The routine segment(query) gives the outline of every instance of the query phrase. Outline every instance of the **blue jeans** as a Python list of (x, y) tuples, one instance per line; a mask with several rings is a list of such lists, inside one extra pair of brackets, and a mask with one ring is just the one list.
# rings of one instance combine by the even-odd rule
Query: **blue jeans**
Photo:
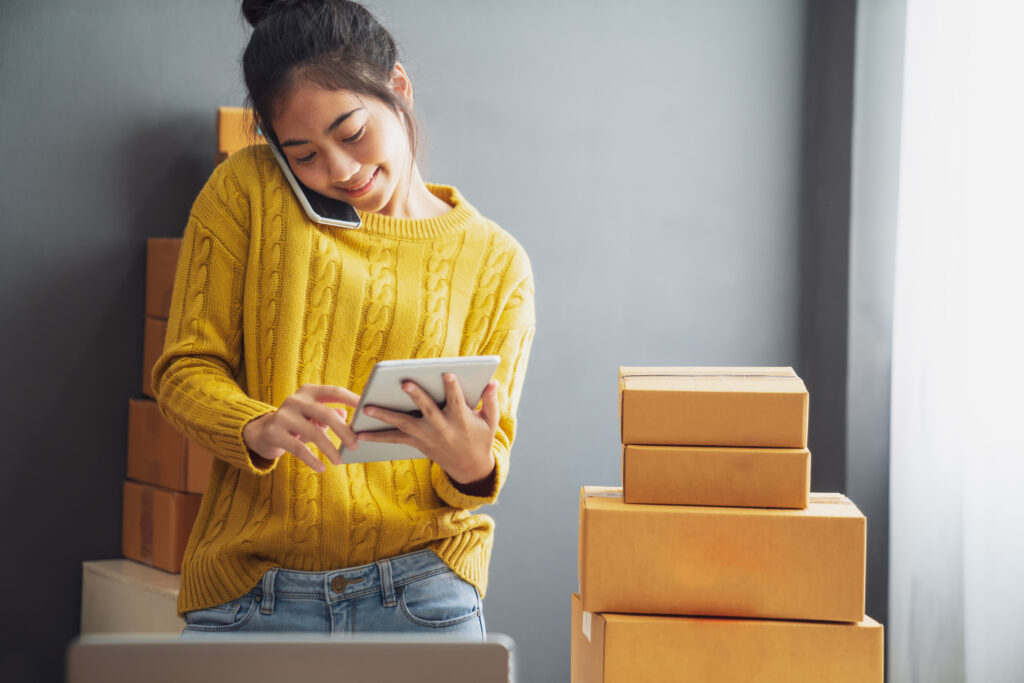
[(366, 565), (324, 572), (312, 572), (273, 568), (267, 571), (257, 585), (245, 595), (218, 606), (186, 612), (184, 616), (186, 625), (178, 640), (199, 640), (218, 633), (259, 632), (307, 632), (330, 633), (405, 632), (449, 634), (482, 641), (486, 636), (481, 597), (476, 588), (458, 576), (431, 550), (425, 549)]

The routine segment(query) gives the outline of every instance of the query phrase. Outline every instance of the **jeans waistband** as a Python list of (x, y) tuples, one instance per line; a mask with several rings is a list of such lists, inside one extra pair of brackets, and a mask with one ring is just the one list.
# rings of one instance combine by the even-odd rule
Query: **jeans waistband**
[(429, 548), (359, 566), (322, 572), (301, 571), (274, 567), (268, 570), (254, 590), (261, 595), (261, 611), (268, 613), (272, 611), (275, 597), (297, 597), (309, 599), (321, 599), (331, 603), (361, 597), (378, 592), (382, 593), (384, 605), (396, 605), (395, 588), (449, 570), (448, 566)]

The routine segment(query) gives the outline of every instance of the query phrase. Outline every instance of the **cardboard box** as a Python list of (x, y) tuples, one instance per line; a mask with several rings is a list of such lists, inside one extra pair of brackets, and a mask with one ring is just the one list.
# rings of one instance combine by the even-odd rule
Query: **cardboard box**
[(128, 438), (127, 477), (136, 481), (155, 485), (176, 491), (202, 494), (205, 490), (215, 457), (211, 451), (181, 434), (160, 412), (155, 401), (146, 399), (129, 399), (129, 431)]
[(864, 617), (866, 519), (853, 503), (843, 495), (811, 493), (806, 510), (625, 504), (620, 488), (584, 487), (580, 494), (579, 579), (584, 611), (597, 612), (697, 615), (860, 622)]
[(177, 614), (177, 601), (182, 575), (174, 574), (127, 559), (108, 559), (82, 562), (82, 575), (81, 634), (112, 633), (159, 633), (176, 634), (181, 632), (186, 624)]
[(254, 135), (252, 131), (252, 114), (250, 109), (237, 107), (219, 107), (217, 114), (217, 125), (218, 151), (215, 161), (219, 163), (235, 152), (248, 146), (266, 141), (264, 137)]
[(653, 616), (618, 614), (583, 613), (580, 596), (574, 593), (571, 642), (571, 683), (776, 683), (881, 683), (883, 679), (883, 627), (869, 617), (854, 624), (820, 622)]
[(149, 238), (147, 243), (146, 286), (146, 316), (163, 320), (168, 319), (178, 259), (181, 247), (181, 238)]
[(806, 508), (810, 484), (810, 452), (806, 449), (769, 449), (624, 445), (622, 458), (624, 499), (626, 503), (781, 508)]
[(619, 367), (619, 410), (622, 444), (646, 445), (807, 448), (808, 394), (802, 381), (791, 368), (725, 367)]
[(124, 486), (123, 508), (122, 551), (125, 557), (174, 573), (179, 573), (186, 545), (200, 506), (201, 496), (162, 489), (157, 487), (126, 480)]
[(144, 327), (143, 369), (142, 374), (142, 389), (144, 395), (155, 399), (152, 389), (152, 369), (162, 353), (164, 348), (168, 321), (146, 316)]

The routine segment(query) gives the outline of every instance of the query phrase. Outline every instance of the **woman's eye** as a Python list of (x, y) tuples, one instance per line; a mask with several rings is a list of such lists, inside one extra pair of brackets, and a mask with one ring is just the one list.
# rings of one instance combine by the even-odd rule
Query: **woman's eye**
[(311, 153), (301, 158), (296, 158), (296, 162), (301, 164), (305, 164), (310, 162), (313, 158), (315, 153)]
[(348, 138), (343, 139), (344, 142), (354, 142), (358, 140), (363, 134), (365, 130), (365, 126), (359, 129), (356, 134)]

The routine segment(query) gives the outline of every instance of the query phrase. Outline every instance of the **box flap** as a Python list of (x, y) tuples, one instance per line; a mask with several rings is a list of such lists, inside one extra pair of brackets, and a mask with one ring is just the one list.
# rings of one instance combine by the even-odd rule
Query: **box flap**
[(83, 562), (83, 573), (99, 575), (111, 580), (130, 585), (143, 590), (167, 597), (176, 599), (180, 590), (181, 574), (175, 574), (128, 559), (90, 560)]
[(706, 514), (723, 515), (773, 516), (850, 517), (865, 517), (852, 501), (844, 495), (836, 493), (809, 493), (808, 507), (804, 509), (784, 508), (724, 507), (717, 506), (667, 505), (636, 503), (625, 503), (621, 487), (586, 486), (581, 489), (581, 515), (583, 510), (606, 510), (628, 512), (634, 514), (651, 513), (661, 515), (701, 515)]
[(639, 367), (620, 367), (620, 404), (623, 392), (632, 390), (655, 391), (732, 391), (790, 393), (806, 393), (806, 388), (803, 382), (790, 367), (672, 367), (638, 366)]

